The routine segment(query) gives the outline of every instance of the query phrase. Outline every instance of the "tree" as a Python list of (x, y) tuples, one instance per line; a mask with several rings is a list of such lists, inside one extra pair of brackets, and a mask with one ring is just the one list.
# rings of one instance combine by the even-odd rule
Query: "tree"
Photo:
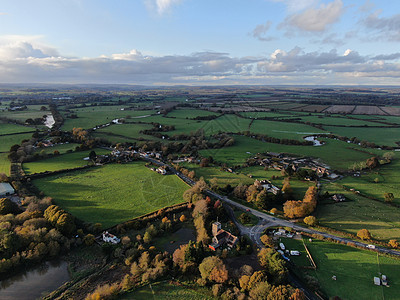
[(383, 154), (383, 158), (387, 161), (389, 161), (393, 160), (393, 159), (395, 156), (394, 152), (386, 152)]
[(93, 161), (94, 162), (97, 156), (95, 151), (93, 149), (89, 154), (89, 159)]
[(268, 282), (264, 281), (256, 284), (251, 290), (249, 294), (250, 298), (250, 299), (259, 300), (266, 300), (268, 296), (271, 289), (271, 285)]
[(318, 224), (318, 221), (316, 217), (312, 216), (308, 216), (306, 217), (305, 217), (303, 221), (304, 221), (304, 223), (310, 226), (314, 226)]
[(0, 182), (8, 182), (8, 176), (4, 173), (0, 173)]
[(246, 224), (250, 223), (251, 219), (251, 218), (248, 214), (244, 213), (242, 213), (239, 217), (239, 219), (242, 224)]
[(0, 214), (4, 215), (6, 214), (19, 212), (17, 211), (19, 210), (17, 205), (9, 199), (7, 198), (1, 198), (0, 201)]
[(280, 254), (273, 249), (269, 248), (264, 248), (262, 249), (261, 249), (257, 256), (260, 264), (262, 267), (266, 268), (267, 272), (272, 276), (272, 279), (274, 283), (280, 283), (284, 281), (286, 277), (287, 273), (287, 270), (285, 266), (285, 262), (281, 258)]
[(385, 202), (386, 202), (390, 203), (394, 201), (394, 197), (393, 193), (386, 193), (384, 194)]
[(148, 244), (152, 239), (152, 238), (151, 234), (147, 231), (146, 231), (143, 237), (143, 239), (144, 243)]
[(225, 266), (221, 259), (215, 256), (209, 256), (211, 257), (206, 257), (199, 266), (199, 270), (201, 274), (201, 277), (205, 280), (212, 280), (221, 283), (226, 281), (228, 277), (228, 274)]
[(377, 157), (372, 157), (368, 159), (367, 158), (366, 165), (369, 169), (371, 169), (375, 168), (379, 166), (379, 161)]
[(208, 158), (203, 158), (200, 163), (200, 167), (208, 167), (210, 162)]
[(272, 238), (265, 234), (260, 237), (261, 242), (267, 247), (272, 248), (274, 247), (274, 243)]
[(185, 222), (187, 219), (185, 215), (183, 214), (182, 214), (179, 219), (181, 222)]
[(362, 229), (358, 231), (357, 234), (358, 237), (363, 240), (369, 240), (371, 239), (371, 235), (369, 231), (366, 229)]
[(399, 242), (397, 240), (393, 239), (391, 240), (390, 240), (388, 244), (389, 244), (389, 246), (396, 249), (399, 248)]
[(92, 234), (88, 234), (84, 237), (83, 242), (86, 243), (84, 244), (88, 246), (93, 245), (93, 244), (95, 241), (95, 236)]

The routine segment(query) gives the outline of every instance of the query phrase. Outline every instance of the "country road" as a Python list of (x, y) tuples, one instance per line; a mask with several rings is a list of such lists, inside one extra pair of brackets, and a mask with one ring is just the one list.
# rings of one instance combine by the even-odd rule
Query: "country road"
[[(253, 241), (257, 243), (257, 245), (261, 246), (259, 237), (264, 229), (271, 226), (278, 226), (289, 227), (297, 231), (302, 231), (311, 234), (317, 234), (326, 238), (330, 238), (337, 241), (346, 243), (350, 242), (367, 250), (370, 250), (367, 243), (360, 242), (326, 233), (302, 226), (297, 224), (271, 215), (246, 206), (232, 200), (225, 196), (216, 193), (210, 190), (207, 190), (203, 192), (208, 195), (216, 198), (231, 206), (252, 214), (260, 219), (264, 223), (262, 223), (251, 228), (249, 234)], [(181, 173), (166, 163), (150, 158), (141, 156), (142, 158), (158, 165), (167, 167), (175, 174), (192, 187), (196, 182)], [(398, 256), (400, 257), (400, 251), (385, 248), (377, 246), (376, 245), (374, 250), (383, 253)]]

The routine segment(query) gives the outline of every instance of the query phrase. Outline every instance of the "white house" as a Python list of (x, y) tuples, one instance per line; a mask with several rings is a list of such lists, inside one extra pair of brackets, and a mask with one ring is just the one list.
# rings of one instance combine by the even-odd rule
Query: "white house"
[(0, 183), (0, 197), (11, 195), (15, 193), (15, 191), (13, 187), (8, 183)]
[(120, 241), (120, 239), (115, 236), (116, 235), (111, 234), (107, 231), (105, 231), (104, 233), (103, 231), (102, 237), (104, 242), (112, 243), (114, 244), (118, 244)]

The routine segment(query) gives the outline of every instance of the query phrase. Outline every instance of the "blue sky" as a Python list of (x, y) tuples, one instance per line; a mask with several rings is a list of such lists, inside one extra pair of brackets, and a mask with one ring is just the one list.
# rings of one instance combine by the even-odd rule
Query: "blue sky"
[(355, 84), (398, 85), (400, 73), (400, 1), (294, 0), (114, 0), (0, 0), (0, 83), (119, 83), (157, 85), (186, 84), (190, 85), (257, 84), (321, 84), (328, 85)]

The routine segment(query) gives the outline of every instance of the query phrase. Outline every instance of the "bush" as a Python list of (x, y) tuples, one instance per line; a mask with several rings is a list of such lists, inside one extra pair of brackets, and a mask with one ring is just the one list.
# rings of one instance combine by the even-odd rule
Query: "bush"
[(318, 221), (316, 217), (312, 216), (308, 216), (306, 217), (305, 217), (303, 221), (304, 221), (304, 223), (310, 226), (314, 226), (318, 224)]

